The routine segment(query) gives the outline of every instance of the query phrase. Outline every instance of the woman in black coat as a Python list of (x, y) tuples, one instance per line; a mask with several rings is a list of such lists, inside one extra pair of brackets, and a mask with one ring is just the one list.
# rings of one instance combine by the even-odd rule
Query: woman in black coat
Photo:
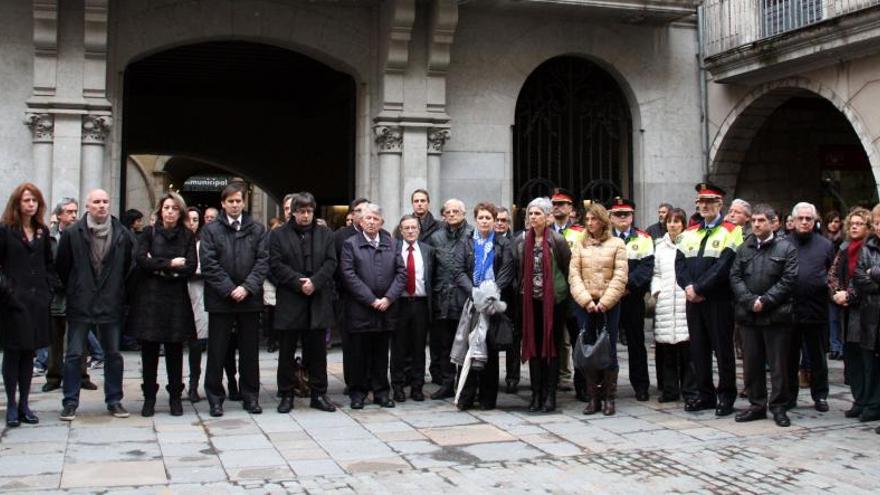
[(348, 299), (346, 303), (347, 318), (351, 352), (350, 377), (349, 389), (352, 409), (362, 409), (367, 391), (372, 390), (374, 403), (387, 407), (394, 407), (395, 403), (389, 396), (388, 368), (389, 362), (389, 339), (395, 328), (395, 319), (397, 308), (394, 303), (406, 286), (406, 268), (395, 243), (387, 232), (381, 229), (383, 222), (381, 207), (369, 203), (364, 210), (362, 222), (363, 232), (352, 236), (343, 244), (340, 262), (342, 277)]
[[(454, 257), (456, 272), (455, 280), (461, 296), (465, 299), (471, 296), (473, 288), (486, 280), (493, 280), (501, 293), (505, 294), (512, 282), (515, 271), (515, 264), (510, 242), (503, 236), (495, 233), (494, 224), (498, 213), (496, 207), (490, 203), (478, 203), (474, 209), (475, 228), (472, 238), (458, 244)], [(457, 406), (461, 411), (472, 407), (478, 392), (481, 410), (495, 409), (498, 390), (499, 362), (499, 350), (488, 348), (488, 361), (481, 371), (470, 370)], [(482, 253), (478, 260), (477, 253)]]
[(159, 200), (156, 224), (146, 228), (138, 243), (135, 260), (140, 273), (132, 307), (131, 332), (141, 343), (144, 403), (141, 414), (146, 417), (153, 416), (155, 409), (156, 395), (158, 390), (157, 373), (160, 346), (164, 346), (171, 414), (176, 416), (183, 415), (181, 399), (183, 388), (182, 370), (183, 364), (183, 344), (195, 338), (194, 316), (187, 285), (188, 278), (194, 274), (198, 263), (195, 236), (184, 224), (186, 205), (182, 198), (174, 192), (168, 192)]
[(36, 424), (39, 420), (30, 409), (28, 402), (33, 370), (33, 360), (36, 349), (48, 346), (52, 287), (56, 279), (48, 229), (42, 222), (46, 207), (42, 194), (33, 184), (25, 183), (18, 186), (10, 196), (0, 224), (0, 320), (3, 349), (2, 373), (7, 399), (6, 425), (14, 428), (22, 423)]

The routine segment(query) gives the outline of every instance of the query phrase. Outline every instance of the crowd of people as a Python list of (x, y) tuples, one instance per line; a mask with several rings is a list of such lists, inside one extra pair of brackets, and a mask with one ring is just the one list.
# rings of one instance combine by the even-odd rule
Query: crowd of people
[[(495, 409), (501, 382), (505, 393), (518, 392), (521, 364), (529, 365), (530, 413), (555, 411), (558, 391), (570, 391), (585, 404), (583, 414), (615, 415), (618, 390), (618, 344), (626, 345), (629, 381), (637, 401), (649, 401), (651, 382), (644, 326), (652, 304), (658, 402), (681, 401), (685, 411), (710, 410), (743, 423), (772, 416), (777, 426), (790, 426), (787, 411), (798, 406), (799, 387), (809, 387), (814, 409), (828, 412), (828, 359), (843, 359), (854, 402), (844, 415), (866, 422), (880, 419), (880, 358), (877, 353), (880, 301), (880, 207), (829, 213), (822, 222), (814, 204), (799, 202), (784, 221), (774, 208), (735, 199), (723, 216), (724, 190), (710, 183), (697, 184), (694, 214), (664, 202), (658, 209), (658, 222), (643, 230), (634, 227), (635, 202), (617, 196), (605, 204), (587, 199), (581, 209), (570, 192), (559, 188), (526, 204), (523, 231), (514, 232), (510, 210), (484, 201), (469, 210), (458, 198), (444, 201), (439, 221), (431, 214), (429, 193), (421, 188), (411, 193), (413, 212), (387, 223), (381, 206), (361, 197), (350, 204), (346, 225), (334, 232), (316, 216), (317, 201), (306, 191), (283, 199), (284, 217), (264, 226), (245, 213), (246, 188), (234, 181), (221, 192), (220, 209), (188, 207), (177, 192), (165, 192), (148, 222), (129, 216), (124, 224), (110, 214), (110, 196), (103, 190), (90, 191), (81, 216), (75, 199), (65, 198), (53, 210), (47, 227), (47, 203), (35, 185), (25, 182), (12, 192), (0, 223), (0, 310), (7, 427), (40, 421), (28, 405), (37, 352), (46, 348), (46, 391), (63, 388), (61, 420), (75, 420), (81, 388), (93, 388), (86, 359), (91, 336), (102, 353), (106, 410), (117, 418), (130, 415), (123, 405), (123, 335), (134, 338), (142, 360), (143, 417), (156, 414), (159, 360), (164, 355), (169, 413), (182, 416), (184, 398), (197, 403), (205, 351), (204, 390), (211, 416), (222, 417), (226, 400), (241, 400), (245, 411), (259, 415), (261, 327), (279, 351), (277, 373), (278, 413), (290, 413), (307, 374), (309, 407), (332, 413), (338, 407), (328, 398), (327, 347), (331, 327), (341, 336), (345, 390), (352, 409), (424, 400), (426, 376), (436, 385), (430, 400), (453, 398), (458, 409)], [(603, 364), (572, 367), (573, 356), (598, 350)], [(736, 357), (743, 359), (744, 388), (736, 388)], [(184, 384), (183, 351), (188, 354), (188, 392)], [(733, 408), (739, 395), (749, 400), (746, 409)], [(505, 373), (501, 378), (500, 353), (505, 352)], [(608, 338), (609, 346), (591, 345)]]

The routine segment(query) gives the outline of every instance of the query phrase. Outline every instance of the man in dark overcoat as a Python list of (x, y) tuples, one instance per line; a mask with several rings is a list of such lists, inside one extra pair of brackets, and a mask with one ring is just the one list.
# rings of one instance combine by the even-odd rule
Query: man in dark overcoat
[(347, 296), (346, 309), (350, 346), (350, 364), (349, 388), (352, 409), (363, 409), (366, 395), (372, 389), (374, 403), (387, 407), (394, 407), (395, 403), (389, 395), (388, 369), (389, 361), (389, 340), (394, 328), (398, 308), (395, 303), (406, 286), (406, 270), (396, 244), (389, 234), (382, 229), (383, 211), (377, 204), (367, 204), (364, 209), (362, 222), (363, 232), (346, 240), (343, 246), (340, 265)]
[(295, 381), (294, 360), (298, 339), (303, 341), (303, 362), (307, 363), (311, 396), (310, 407), (329, 412), (336, 409), (327, 397), (327, 372), (325, 330), (333, 324), (335, 318), (333, 305), (334, 277), (337, 261), (333, 235), (329, 228), (317, 224), (314, 216), (316, 201), (312, 193), (302, 192), (292, 195), (290, 202), (291, 218), (286, 224), (271, 233), (269, 243), (270, 267), (269, 278), (276, 286), (276, 301), (274, 325), (279, 337), (279, 362), (277, 372), (278, 390), (281, 397), (278, 413), (288, 413), (293, 407)]

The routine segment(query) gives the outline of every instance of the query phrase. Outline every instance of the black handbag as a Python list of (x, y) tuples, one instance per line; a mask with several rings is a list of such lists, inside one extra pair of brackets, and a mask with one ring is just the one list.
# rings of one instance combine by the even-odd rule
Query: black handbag
[(604, 323), (593, 343), (588, 342), (589, 337), (587, 328), (581, 328), (575, 345), (572, 350), (573, 363), (578, 370), (585, 371), (603, 370), (609, 368), (612, 364), (610, 353), (610, 348), (611, 344), (609, 335)]
[(490, 317), (489, 326), (487, 334), (487, 344), (489, 349), (495, 351), (509, 351), (513, 349), (514, 341), (514, 335), (513, 324), (509, 317), (503, 313), (496, 313)]

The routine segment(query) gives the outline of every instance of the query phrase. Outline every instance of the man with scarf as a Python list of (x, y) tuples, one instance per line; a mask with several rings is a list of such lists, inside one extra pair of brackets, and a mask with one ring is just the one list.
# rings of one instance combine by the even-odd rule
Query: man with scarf
[(797, 250), (798, 262), (797, 282), (794, 288), (794, 321), (788, 366), (789, 370), (789, 401), (787, 407), (790, 409), (796, 407), (799, 389), (798, 374), (800, 367), (801, 345), (805, 344), (811, 368), (810, 390), (815, 410), (822, 412), (828, 411), (827, 395), (829, 391), (827, 362), (826, 358), (828, 318), (828, 302), (827, 273), (833, 261), (834, 255), (834, 247), (832, 242), (816, 231), (815, 226), (819, 216), (815, 206), (809, 203), (802, 202), (795, 205), (792, 211), (792, 217), (795, 223), (794, 232), (787, 238)]
[(276, 302), (274, 326), (279, 336), (279, 353), (277, 375), (278, 389), (281, 400), (277, 408), (279, 413), (289, 413), (294, 406), (294, 390), (296, 382), (294, 361), (298, 339), (303, 341), (303, 361), (309, 369), (310, 408), (331, 412), (337, 409), (326, 396), (328, 386), (325, 337), (325, 330), (334, 322), (334, 274), (338, 265), (333, 235), (329, 228), (317, 224), (314, 215), (316, 204), (314, 196), (307, 191), (291, 195), (290, 203), (291, 219), (269, 235), (269, 278), (276, 286)]
[(567, 282), (571, 252), (565, 239), (547, 225), (552, 206), (548, 198), (536, 198), (529, 203), (526, 211), (528, 228), (523, 236), (517, 238), (514, 251), (519, 264), (522, 284), (521, 300), (522, 306), (522, 363), (529, 362), (532, 395), (529, 407), (530, 412), (544, 411), (549, 412), (556, 409), (556, 391), (559, 369), (559, 357), (558, 350), (562, 341), (566, 302), (569, 296), (569, 290)]
[[(473, 234), (473, 227), (465, 221), (466, 208), (463, 202), (457, 199), (449, 199), (444, 204), (445, 225), (430, 236), (427, 242), (434, 248), (435, 270), (432, 289), (434, 320), (430, 334), (431, 363), (440, 363), (441, 387), (430, 396), (434, 400), (454, 397), (455, 366), (450, 360), (450, 354), (462, 309), (466, 298), (462, 297), (455, 284), (456, 269), (454, 262), (454, 254), (459, 243), (469, 239)], [(436, 379), (432, 373), (432, 379)]]
[(133, 260), (134, 237), (118, 220), (109, 214), (110, 198), (107, 192), (97, 188), (88, 194), (86, 202), (87, 215), (63, 232), (58, 247), (56, 266), (60, 279), (66, 288), (68, 325), (67, 344), (62, 383), (63, 389), (63, 409), (59, 419), (66, 421), (75, 419), (80, 396), (83, 351), (90, 328), (96, 329), (105, 353), (104, 380), (105, 403), (110, 414), (119, 418), (129, 417), (129, 413), (122, 405), (123, 358), (119, 350), (126, 284)]

